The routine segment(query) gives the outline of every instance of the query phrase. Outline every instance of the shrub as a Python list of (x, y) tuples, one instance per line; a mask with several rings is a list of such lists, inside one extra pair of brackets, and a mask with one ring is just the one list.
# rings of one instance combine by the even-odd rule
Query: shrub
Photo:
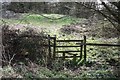
[[(37, 33), (34, 29), (26, 27), (24, 31), (20, 31), (20, 29), (12, 29), (11, 31), (10, 26), (6, 25), (3, 26), (2, 27), (2, 40), (4, 49), (3, 52), (4, 50), (3, 55), (3, 61), (7, 61), (6, 62), (6, 63), (17, 60), (18, 61), (25, 60), (25, 58), (27, 58), (31, 60), (32, 61), (38, 62), (38, 60), (44, 60), (42, 61), (43, 63), (46, 59), (48, 48), (44, 47), (46, 46), (40, 46), (42, 45), (46, 45), (47, 43), (47, 39), (43, 37), (47, 35), (44, 34), (44, 32)], [(3, 62), (4, 65), (5, 62)]]

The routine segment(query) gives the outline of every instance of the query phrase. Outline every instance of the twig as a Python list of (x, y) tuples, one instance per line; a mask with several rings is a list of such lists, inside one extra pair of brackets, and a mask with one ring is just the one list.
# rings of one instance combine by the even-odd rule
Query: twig
[(0, 59), (0, 61), (7, 62), (9, 63), (10, 62), (2, 59)]
[(110, 7), (105, 4), (106, 3), (101, 0), (102, 4), (109, 12), (115, 19), (117, 19), (118, 24), (120, 22), (119, 17), (119, 16), (114, 13), (115, 12), (111, 11)]
[(16, 54), (13, 54), (13, 55), (9, 62), (9, 66), (11, 63), (11, 62)]

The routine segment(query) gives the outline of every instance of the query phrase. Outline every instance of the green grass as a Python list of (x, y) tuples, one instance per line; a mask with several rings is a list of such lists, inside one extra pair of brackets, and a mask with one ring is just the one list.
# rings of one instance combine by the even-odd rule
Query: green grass
[[(79, 23), (85, 20), (86, 19), (81, 18), (77, 18), (69, 16), (56, 14), (41, 14), (43, 15), (35, 14), (22, 14), (22, 18), (20, 19), (2, 19), (9, 25), (14, 25), (12, 24), (16, 25), (19, 24), (23, 24), (27, 25), (25, 24), (32, 26), (34, 26), (34, 28), (41, 29), (41, 28), (45, 30), (45, 32), (46, 32), (52, 36), (54, 35), (58, 35), (58, 38), (60, 34), (61, 36), (61, 33), (59, 33), (59, 29), (64, 25), (70, 25), (72, 23)], [(44, 16), (46, 17), (43, 17)], [(46, 18), (47, 17), (49, 18)], [(61, 19), (58, 19), (59, 18)]]
[[(35, 14), (23, 14), (23, 15), (22, 19), (14, 20), (16, 19), (3, 19), (9, 24), (14, 24), (22, 22), (20, 23), (25, 24), (29, 24), (37, 26), (45, 26), (43, 27), (47, 26), (45, 27), (53, 26), (55, 24), (57, 26), (67, 25), (73, 23), (77, 23), (85, 19), (71, 17), (71, 16), (62, 15), (54, 14), (41, 14), (43, 15)], [(43, 17), (44, 16), (46, 17)], [(49, 18), (46, 18), (47, 17)], [(61, 17), (63, 18), (60, 18)], [(58, 19), (59, 18), (61, 19)]]
[[(33, 24), (33, 28), (35, 28), (39, 29), (44, 28), (45, 31), (52, 36), (55, 35), (57, 35), (57, 39), (68, 39), (66, 40), (73, 39), (80, 39), (80, 37), (78, 36), (74, 36), (74, 34), (69, 35), (61, 36), (62, 35), (59, 31), (60, 28), (64, 25), (70, 25), (72, 23), (79, 23), (85, 20), (86, 19), (80, 18), (76, 18), (64, 15), (52, 14), (43, 14), (43, 15), (48, 17), (53, 19), (51, 19), (49, 19), (37, 14), (23, 14), (23, 18), (21, 19), (2, 19), (10, 25), (17, 24), (28, 24), (32, 26)], [(27, 78), (31, 77), (35, 75), (35, 77), (46, 78), (52, 78), (50, 77), (57, 78), (90, 78), (97, 78), (114, 77), (114, 76), (111, 72), (110, 74), (110, 70), (105, 68), (106, 67), (111, 67), (108, 65), (100, 65), (100, 68), (99, 65), (91, 65), (93, 66), (93, 70), (92, 71), (92, 67), (88, 67), (90, 68), (88, 71), (87, 68), (83, 66), (85, 69), (79, 71), (79, 73), (77, 73), (73, 71), (69, 70), (70, 71), (54, 71), (54, 69), (55, 69), (60, 70), (57, 68), (62, 67), (63, 62), (60, 62), (62, 63), (56, 61), (56, 64), (54, 61), (54, 68), (53, 70), (50, 70), (46, 68), (40, 68), (35, 72), (33, 73), (23, 68), (21, 69), (24, 71), (18, 71), (22, 76)], [(110, 48), (106, 47), (101, 47), (87, 46), (87, 61), (92, 62), (94, 62), (96, 60), (101, 61), (101, 64), (103, 59), (105, 61), (106, 58), (111, 58), (115, 59), (118, 58), (119, 52), (117, 48), (111, 47)], [(98, 38), (93, 39), (89, 37), (89, 39), (87, 36), (87, 42), (94, 43), (108, 43), (108, 41), (115, 41), (116, 43), (117, 39), (108, 40), (102, 39), (96, 39)], [(7, 77), (8, 73), (16, 74), (12, 68), (6, 67), (8, 68), (3, 68), (3, 72)], [(68, 44), (60, 44), (63, 45), (75, 45), (74, 43), (70, 43)], [(76, 50), (78, 48), (69, 48), (72, 50)], [(59, 49), (62, 50), (68, 50), (68, 48), (63, 48), (65, 49)], [(60, 18), (61, 17), (65, 17), (61, 19), (57, 19), (58, 18)], [(0, 21), (0, 25), (2, 22), (3, 21)], [(55, 19), (57, 20), (51, 20), (54, 19)], [(25, 75), (22, 74), (24, 73)], [(80, 67), (82, 67), (81, 65)], [(28, 15), (30, 16), (27, 16)]]
[[(33, 26), (33, 28), (39, 29), (43, 28), (46, 33), (52, 36), (55, 35), (57, 35), (57, 39), (61, 39), (59, 40), (64, 39), (62, 40), (67, 39), (65, 40), (74, 39), (80, 39), (79, 36), (75, 36), (74, 34), (66, 35), (65, 33), (65, 36), (61, 36), (64, 34), (60, 34), (62, 33), (58, 30), (64, 25), (70, 25), (72, 23), (80, 23), (84, 21), (86, 19), (81, 18), (77, 18), (69, 16), (56, 14), (41, 14), (43, 15), (35, 14), (22, 14), (22, 19), (2, 19), (6, 22), (8, 22), (6, 23), (10, 25), (13, 24), (28, 24), (32, 26)], [(87, 37), (87, 42), (92, 43), (103, 43), (107, 42), (108, 44), (108, 41), (106, 41), (103, 39), (96, 39), (92, 40), (92, 39)], [(91, 56), (91, 54), (93, 55), (97, 53), (100, 53), (98, 52), (97, 52), (95, 47), (88, 46), (87, 49), (88, 53), (91, 53), (87, 55), (90, 56)], [(58, 50), (69, 50), (67, 49), (74, 50), (79, 50), (79, 48), (71, 48), (73, 49), (69, 48), (65, 48), (63, 49), (64, 48)], [(70, 44), (63, 44), (66, 45), (76, 45), (72, 43), (68, 43)], [(112, 41), (116, 41), (114, 38)], [(59, 19), (58, 18), (62, 17), (63, 18)], [(1, 20), (0, 22), (1, 24)], [(110, 39), (109, 41), (111, 41)], [(44, 16), (46, 17), (43, 17)], [(51, 19), (48, 19), (49, 18)]]
[[(32, 73), (32, 71), (29, 71), (29, 69), (26, 69), (25, 66), (19, 67), (17, 68), (14, 72), (14, 70), (16, 68), (10, 67), (12, 66), (9, 66), (5, 67), (1, 70), (3, 74), (2, 76), (6, 78), (12, 78), (10, 77), (15, 78), (26, 78), (30, 79), (35, 78), (64, 78), (60, 80), (69, 80), (70, 77), (72, 80), (74, 80), (76, 78), (78, 80), (82, 79), (81, 80), (85, 79), (86, 80), (90, 80), (87, 78), (92, 78), (99, 79), (106, 78), (105, 80), (107, 80), (107, 78), (111, 78), (115, 78), (115, 80), (116, 80), (116, 78), (114, 74), (113, 76), (113, 73), (111, 71), (102, 69), (100, 70), (101, 69), (97, 70), (79, 70), (79, 73), (75, 72), (76, 71), (66, 70), (58, 71), (50, 70), (45, 67), (38, 67), (36, 72), (35, 70), (34, 72), (35, 68)], [(19, 71), (18, 73), (19, 69), (22, 71), (20, 73)], [(17, 71), (17, 72), (16, 73), (15, 71)]]

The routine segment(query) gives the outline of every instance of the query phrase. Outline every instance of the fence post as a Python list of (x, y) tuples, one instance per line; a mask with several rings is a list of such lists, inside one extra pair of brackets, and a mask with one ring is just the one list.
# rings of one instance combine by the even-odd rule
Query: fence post
[(48, 35), (48, 49), (49, 53), (48, 51), (47, 63), (48, 62), (47, 64), (50, 68), (51, 64), (51, 48), (50, 39), (50, 35)]
[(84, 62), (86, 62), (86, 55), (87, 57), (86, 52), (86, 36), (84, 36)]
[(53, 53), (53, 58), (55, 61), (56, 53), (56, 34), (54, 38), (54, 42)]
[(48, 42), (49, 50), (49, 54), (48, 55), (51, 60), (51, 48), (50, 39), (50, 35), (48, 35)]
[[(80, 61), (82, 58), (82, 54), (83, 46), (84, 45), (80, 45), (80, 52), (81, 50), (80, 55)], [(83, 44), (83, 40), (80, 42)]]

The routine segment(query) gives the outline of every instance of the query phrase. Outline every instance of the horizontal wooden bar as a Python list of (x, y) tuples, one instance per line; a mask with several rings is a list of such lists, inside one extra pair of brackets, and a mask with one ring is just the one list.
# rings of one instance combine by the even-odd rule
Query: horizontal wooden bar
[(82, 42), (84, 40), (55, 40), (58, 42)]
[(120, 47), (120, 44), (102, 44), (90, 43), (86, 43), (86, 45), (95, 46), (116, 46)]
[(55, 46), (58, 47), (82, 47), (80, 46)]
[(50, 39), (55, 39), (57, 37), (50, 37)]
[(64, 54), (73, 55), (77, 55), (79, 54), (68, 53), (70, 52)]
[(74, 52), (81, 52), (79, 51), (56, 51), (56, 53), (63, 53)]
[(75, 43), (79, 45), (83, 45), (96, 46), (111, 46), (120, 47), (120, 44), (104, 44), (92, 43), (85, 43), (87, 44), (81, 43)]
[[(64, 58), (73, 58), (75, 56), (65, 56)], [(54, 57), (57, 58), (62, 58), (64, 57), (62, 56), (60, 57)], [(77, 56), (75, 57), (79, 57), (81, 56)]]
[[(62, 47), (82, 47), (80, 46), (55, 46), (55, 47), (59, 47), (57, 48)], [(41, 45), (39, 46), (44, 46), (48, 47), (49, 45)], [(54, 46), (55, 45), (50, 45), (52, 47), (54, 47)]]

